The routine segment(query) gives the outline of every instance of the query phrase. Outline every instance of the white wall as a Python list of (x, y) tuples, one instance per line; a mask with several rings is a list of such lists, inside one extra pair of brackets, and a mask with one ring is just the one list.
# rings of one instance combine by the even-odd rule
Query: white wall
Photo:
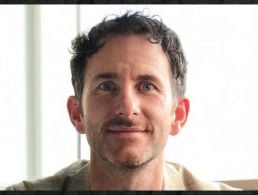
[(77, 134), (70, 122), (66, 107), (67, 97), (74, 94), (71, 83), (70, 66), (70, 56), (69, 49), (71, 45), (71, 41), (76, 35), (76, 6), (72, 5), (68, 6), (64, 5), (45, 5), (41, 7), (41, 23), (42, 67), (42, 141), (42, 176), (47, 176), (70, 164), (77, 159)]

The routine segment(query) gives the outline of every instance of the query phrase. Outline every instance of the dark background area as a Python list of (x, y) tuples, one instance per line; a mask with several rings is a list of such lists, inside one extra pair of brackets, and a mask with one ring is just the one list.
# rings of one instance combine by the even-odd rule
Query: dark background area
[(0, 0), (1, 5), (2, 4), (257, 4), (258, 0)]

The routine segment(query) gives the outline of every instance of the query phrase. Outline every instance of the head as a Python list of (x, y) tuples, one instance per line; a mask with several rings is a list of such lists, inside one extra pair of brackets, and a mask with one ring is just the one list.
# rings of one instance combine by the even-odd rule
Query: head
[(89, 33), (78, 35), (72, 43), (73, 55), (71, 61), (72, 82), (76, 96), (69, 97), (67, 107), (72, 122), (79, 133), (86, 133), (91, 150), (91, 158), (101, 160), (118, 167), (140, 167), (156, 158), (161, 157), (169, 135), (176, 135), (186, 122), (189, 109), (189, 100), (184, 97), (186, 77), (186, 62), (180, 41), (175, 32), (170, 29), (158, 19), (145, 16), (140, 12), (132, 13), (128, 12), (122, 16), (109, 20), (105, 19), (100, 23), (91, 29)]

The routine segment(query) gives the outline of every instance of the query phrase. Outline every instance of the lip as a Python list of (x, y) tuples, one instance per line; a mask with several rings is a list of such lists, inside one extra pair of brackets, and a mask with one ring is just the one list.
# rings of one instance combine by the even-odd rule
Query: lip
[(115, 127), (111, 127), (107, 129), (108, 132), (119, 133), (124, 133), (122, 132), (127, 133), (134, 133), (141, 132), (145, 132), (145, 130), (141, 128), (135, 127), (125, 127), (113, 126)]
[(131, 128), (125, 127), (111, 127), (113, 128), (108, 128), (107, 131), (108, 135), (111, 136), (119, 138), (133, 138), (145, 135), (147, 132), (146, 130), (139, 128), (135, 128), (129, 127)]

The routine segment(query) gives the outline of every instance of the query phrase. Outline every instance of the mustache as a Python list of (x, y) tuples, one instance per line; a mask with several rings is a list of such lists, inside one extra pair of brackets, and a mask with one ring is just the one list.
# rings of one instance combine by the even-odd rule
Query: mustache
[(114, 118), (109, 120), (110, 121), (105, 122), (102, 128), (102, 130), (106, 130), (110, 127), (115, 126), (123, 126), (127, 127), (138, 126), (135, 124), (139, 124), (135, 122), (137, 121), (134, 121), (129, 119), (118, 117)]

